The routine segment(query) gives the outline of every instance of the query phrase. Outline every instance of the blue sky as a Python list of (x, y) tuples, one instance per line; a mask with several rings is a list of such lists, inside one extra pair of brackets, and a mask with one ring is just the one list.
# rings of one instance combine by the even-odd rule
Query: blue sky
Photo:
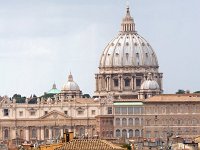
[[(92, 95), (95, 87), (94, 74), (98, 72), (99, 59), (102, 52), (109, 41), (118, 34), (122, 18), (125, 14), (126, 0), (103, 0), (99, 1), (89, 0), (76, 0), (72, 1), (66, 0), (17, 0), (8, 0), (10, 1), (0, 0), (0, 96), (7, 95), (11, 96), (17, 92), (28, 97), (32, 94), (40, 95), (49, 90), (54, 82), (56, 83), (58, 88), (61, 89), (63, 84), (67, 81), (67, 76), (71, 70), (75, 80), (84, 93), (88, 93)], [(199, 42), (200, 28), (200, 1), (198, 0), (140, 0), (130, 1), (130, 8), (136, 24), (136, 29), (151, 45), (154, 49), (157, 55), (160, 67), (160, 72), (164, 73), (164, 89), (165, 93), (173, 93), (180, 89), (193, 91), (200, 90), (200, 46)]]

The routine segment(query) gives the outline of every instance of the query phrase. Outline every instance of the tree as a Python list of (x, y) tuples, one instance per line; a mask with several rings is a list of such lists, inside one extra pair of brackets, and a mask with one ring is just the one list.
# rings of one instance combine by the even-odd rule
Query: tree
[(196, 91), (193, 93), (200, 93), (200, 91)]
[(178, 94), (185, 94), (187, 92), (185, 90), (181, 89), (180, 89), (175, 93)]
[(16, 103), (25, 103), (26, 97), (23, 97), (19, 94), (14, 94), (12, 98), (13, 99), (17, 100), (16, 101)]
[(89, 94), (85, 94), (84, 93), (83, 98), (91, 98)]

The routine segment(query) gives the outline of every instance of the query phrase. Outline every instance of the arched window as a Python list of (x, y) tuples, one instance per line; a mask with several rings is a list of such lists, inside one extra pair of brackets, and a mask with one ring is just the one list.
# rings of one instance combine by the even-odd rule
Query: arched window
[(6, 129), (4, 131), (4, 138), (6, 141), (9, 137), (9, 131), (10, 130)]
[(116, 118), (116, 125), (120, 125), (120, 118)]
[(121, 136), (121, 132), (118, 128), (116, 131), (116, 137), (120, 137)]
[(135, 124), (136, 126), (140, 125), (139, 118), (135, 118)]
[(47, 138), (48, 140), (49, 136), (49, 129), (47, 127), (45, 130), (45, 138)]
[(135, 137), (139, 137), (140, 136), (140, 132), (137, 128), (135, 131)]
[(133, 130), (131, 128), (128, 132), (129, 134), (129, 138), (132, 138), (133, 136)]
[(125, 82), (125, 87), (130, 87), (130, 80), (131, 79), (127, 78), (123, 81)]
[(122, 126), (127, 126), (127, 120), (128, 119), (124, 118), (122, 120)]
[(36, 138), (36, 129), (34, 127), (31, 132), (31, 134), (32, 136), (30, 137), (35, 138)]
[(127, 131), (128, 130), (124, 129), (122, 131), (122, 137), (127, 138)]
[(133, 126), (133, 119), (131, 118), (128, 119), (128, 124), (129, 126)]

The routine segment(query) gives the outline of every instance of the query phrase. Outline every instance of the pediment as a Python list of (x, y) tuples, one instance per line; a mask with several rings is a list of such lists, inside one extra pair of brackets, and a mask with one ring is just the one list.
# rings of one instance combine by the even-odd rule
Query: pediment
[(40, 117), (40, 119), (43, 119), (41, 120), (46, 119), (64, 119), (69, 118), (69, 116), (64, 114), (64, 113), (54, 110)]

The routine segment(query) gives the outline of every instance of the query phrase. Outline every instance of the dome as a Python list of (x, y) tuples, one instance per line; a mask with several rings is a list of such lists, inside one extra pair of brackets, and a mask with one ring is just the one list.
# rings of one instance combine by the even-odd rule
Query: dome
[(127, 7), (127, 12), (125, 17), (122, 22), (121, 27), (122, 28), (120, 32), (117, 37), (116, 37), (108, 43), (101, 56), (100, 61), (99, 68), (114, 67), (142, 67), (140, 66), (149, 67), (154, 67), (158, 68), (158, 63), (156, 55), (154, 51), (148, 42), (141, 36), (135, 31), (135, 25), (133, 19), (130, 15), (129, 7)]
[(60, 92), (61, 91), (56, 88), (56, 84), (54, 82), (52, 89), (47, 92), (49, 94), (59, 94)]
[(62, 91), (80, 91), (80, 89), (78, 85), (78, 84), (73, 81), (73, 75), (72, 77), (71, 72), (69, 76), (68, 75), (68, 79), (67, 83), (65, 83), (62, 89)]
[(155, 80), (152, 80), (151, 73), (148, 74), (148, 79), (143, 82), (141, 86), (141, 90), (160, 90), (160, 88), (158, 84)]

